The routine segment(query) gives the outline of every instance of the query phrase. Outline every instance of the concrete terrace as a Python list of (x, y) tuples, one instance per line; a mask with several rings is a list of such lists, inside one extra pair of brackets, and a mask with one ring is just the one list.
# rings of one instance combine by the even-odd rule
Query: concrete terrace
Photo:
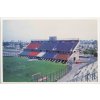
[(92, 57), (90, 58), (81, 58), (79, 59), (83, 61), (87, 63), (74, 64), (76, 63), (72, 64), (72, 70), (67, 74), (65, 76), (58, 80), (58, 82), (68, 82), (73, 79), (73, 78), (76, 74), (79, 69), (86, 66), (86, 65), (91, 63), (97, 60), (95, 59), (97, 58)]

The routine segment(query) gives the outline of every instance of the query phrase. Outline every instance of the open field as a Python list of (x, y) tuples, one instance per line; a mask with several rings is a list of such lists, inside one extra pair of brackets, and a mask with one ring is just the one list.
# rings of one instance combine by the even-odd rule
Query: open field
[(31, 82), (32, 80), (32, 75), (36, 73), (47, 74), (56, 72), (60, 70), (61, 69), (66, 68), (66, 64), (58, 63), (47, 61), (42, 61), (44, 60), (40, 61), (42, 60), (28, 61), (28, 60), (27, 58), (11, 57), (3, 57), (3, 81), (6, 82)]

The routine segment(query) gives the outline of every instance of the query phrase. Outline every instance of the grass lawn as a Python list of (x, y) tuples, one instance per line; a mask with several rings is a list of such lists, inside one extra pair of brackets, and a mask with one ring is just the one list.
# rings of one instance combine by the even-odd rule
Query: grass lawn
[(40, 60), (34, 61), (29, 61), (25, 58), (13, 57), (3, 57), (3, 81), (6, 82), (31, 82), (32, 80), (32, 75), (36, 73), (46, 74), (55, 72), (61, 69), (66, 67), (66, 64), (58, 63), (47, 61)]

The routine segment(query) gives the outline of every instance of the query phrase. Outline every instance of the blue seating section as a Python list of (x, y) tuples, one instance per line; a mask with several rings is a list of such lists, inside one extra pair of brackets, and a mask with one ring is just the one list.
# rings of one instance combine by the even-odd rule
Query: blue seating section
[(78, 41), (73, 40), (69, 40), (67, 41), (60, 41), (57, 45), (56, 50), (58, 51), (62, 51), (69, 52), (74, 49), (78, 42)]
[(44, 41), (38, 49), (41, 50), (52, 50), (57, 44), (55, 40), (55, 42), (51, 41), (45, 41), (45, 43)]
[(29, 52), (28, 51), (24, 51), (20, 53), (20, 56), (28, 56)]
[(52, 53), (48, 52), (43, 56), (41, 57), (44, 58), (55, 58), (53, 57), (57, 54), (56, 53)]
[(52, 51), (50, 50), (56, 51), (60, 51), (69, 52), (74, 49), (78, 42), (77, 40), (63, 40), (61, 41), (46, 41), (42, 42), (40, 48), (39, 46), (38, 50), (47, 50)]
[(60, 42), (62, 43), (58, 43), (56, 49), (58, 51), (64, 51), (69, 52), (71, 47), (71, 46), (72, 45), (67, 42)]

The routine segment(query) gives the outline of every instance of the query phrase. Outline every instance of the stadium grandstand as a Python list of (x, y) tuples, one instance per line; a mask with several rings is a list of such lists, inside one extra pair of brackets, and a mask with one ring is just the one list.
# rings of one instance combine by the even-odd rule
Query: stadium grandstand
[[(41, 59), (53, 61), (57, 62), (66, 63), (70, 57), (71, 57), (74, 52), (74, 54), (76, 53), (75, 49), (79, 42), (79, 40), (60, 40), (52, 41), (48, 40), (50, 41), (31, 41), (31, 43), (29, 43), (29, 45), (24, 49), (23, 50), (19, 55), (21, 57), (27, 57), (31, 59), (36, 59), (41, 60)], [(74, 59), (75, 60), (76, 60), (75, 56)]]

